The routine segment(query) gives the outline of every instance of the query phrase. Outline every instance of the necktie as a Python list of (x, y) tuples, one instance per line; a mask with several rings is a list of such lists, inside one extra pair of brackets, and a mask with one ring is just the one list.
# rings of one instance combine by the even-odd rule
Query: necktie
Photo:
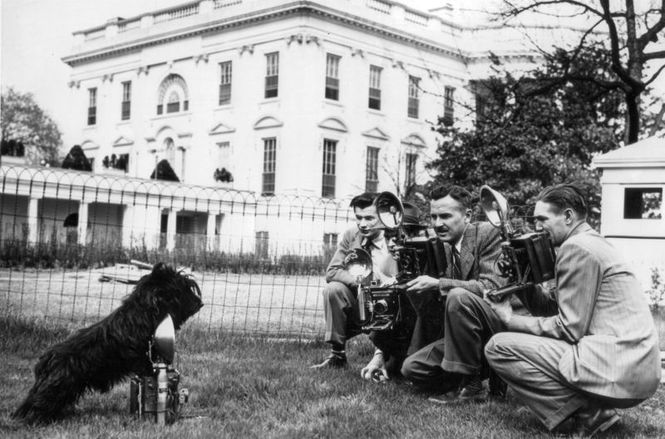
[(453, 261), (452, 273), (453, 279), (461, 280), (462, 278), (461, 268), (460, 261), (460, 254), (456, 247), (452, 245), (452, 263)]

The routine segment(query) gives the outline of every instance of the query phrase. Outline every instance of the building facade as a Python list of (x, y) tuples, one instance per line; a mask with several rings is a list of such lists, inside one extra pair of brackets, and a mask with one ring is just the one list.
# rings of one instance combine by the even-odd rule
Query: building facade
[[(60, 181), (68, 190), (37, 193), (20, 181), (35, 172), (17, 173), (15, 205), (25, 218), (26, 236), (36, 240), (44, 212), (53, 212), (57, 229), (76, 213), (79, 244), (90, 243), (96, 226), (110, 223), (122, 245), (175, 248), (178, 234), (196, 234), (215, 249), (224, 233), (243, 234), (245, 240), (229, 240), (230, 250), (254, 248), (257, 240), (286, 251), (284, 243), (305, 242), (309, 252), (316, 252), (322, 242), (330, 246), (349, 223), (348, 198), (363, 191), (404, 193), (410, 186), (430, 180), (425, 164), (436, 155), (437, 140), (433, 125), (442, 117), (446, 124), (463, 127), (474, 122), (472, 80), (490, 75), (490, 42), (497, 44), (492, 53), (508, 61), (516, 68), (533, 65), (533, 53), (511, 43), (498, 46), (497, 28), (472, 29), (463, 25), (450, 5), (429, 14), (392, 0), (287, 1), (283, 0), (200, 0), (134, 17), (110, 19), (107, 23), (74, 33), (75, 45), (63, 61), (71, 66), (69, 113), (80, 125), (80, 144), (94, 169), (85, 184), (108, 186), (107, 206), (99, 206), (98, 193), (82, 190), (72, 175), (64, 172)], [(216, 201), (241, 199), (255, 213), (275, 202), (270, 197), (303, 197), (297, 202), (329, 213), (317, 215), (304, 227), (293, 227), (293, 218), (265, 214), (242, 216), (237, 203)], [(167, 193), (194, 194), (203, 198), (174, 206), (172, 198), (154, 195), (164, 189)], [(80, 193), (62, 209), (52, 209), (50, 198)], [(155, 179), (172, 170), (179, 183), (158, 183)]]
[(101, 26), (75, 33), (76, 45), (64, 61), (71, 66), (71, 110), (81, 127), (81, 145), (98, 173), (123, 173), (130, 177), (150, 178), (157, 162), (166, 159), (182, 183), (216, 185), (265, 194), (293, 193), (332, 198), (345, 197), (365, 190), (403, 192), (410, 185), (430, 179), (424, 165), (435, 156), (436, 134), (431, 128), (440, 116), (454, 123), (467, 123), (472, 96), (468, 90), (470, 65), (477, 66), (477, 56), (461, 47), (469, 31), (439, 15), (424, 14), (393, 1), (357, 0), (288, 2), (277, 0), (205, 0), (128, 19), (116, 18)]

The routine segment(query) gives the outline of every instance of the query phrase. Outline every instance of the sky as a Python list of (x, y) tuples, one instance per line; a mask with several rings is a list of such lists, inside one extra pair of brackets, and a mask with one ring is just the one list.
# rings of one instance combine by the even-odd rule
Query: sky
[[(103, 24), (112, 17), (132, 17), (147, 11), (161, 9), (188, 2), (186, 0), (0, 0), (0, 86), (4, 89), (10, 86), (21, 92), (29, 92), (33, 94), (37, 102), (58, 124), (64, 135), (63, 139), (65, 147), (70, 146), (77, 142), (76, 127), (66, 125), (67, 118), (58, 114), (67, 108), (66, 100), (70, 94), (66, 84), (69, 80), (70, 68), (60, 59), (70, 53), (73, 43), (72, 32)], [(403, 3), (426, 10), (450, 2), (469, 8), (469, 0), (408, 0)], [(483, 6), (489, 0), (483, 0)], [(665, 74), (663, 78), (661, 82), (665, 83)], [(665, 94), (665, 85), (661, 89)]]

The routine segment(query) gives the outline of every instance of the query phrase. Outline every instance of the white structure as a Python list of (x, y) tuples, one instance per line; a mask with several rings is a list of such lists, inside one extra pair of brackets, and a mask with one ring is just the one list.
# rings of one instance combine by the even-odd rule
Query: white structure
[(663, 193), (665, 189), (665, 137), (651, 137), (641, 141), (601, 155), (594, 159), (593, 165), (603, 171), (601, 182), (602, 188), (601, 233), (625, 254), (626, 260), (633, 265), (645, 289), (650, 288), (650, 272), (653, 267), (665, 270), (665, 213), (663, 209)]
[[(348, 224), (348, 197), (364, 191), (393, 191), (399, 195), (412, 185), (430, 180), (424, 165), (435, 157), (437, 141), (432, 127), (439, 117), (459, 126), (474, 123), (472, 81), (490, 75), (490, 52), (519, 69), (533, 65), (533, 52), (516, 43), (523, 35), (514, 29), (502, 40), (498, 26), (466, 27), (451, 6), (440, 7), (432, 14), (410, 8), (407, 3), (385, 0), (288, 1), (282, 0), (201, 0), (128, 18), (115, 18), (102, 25), (76, 32), (73, 52), (62, 60), (72, 67), (67, 113), (80, 123), (80, 145), (93, 163), (93, 173), (82, 185), (114, 185), (115, 189), (103, 189), (108, 207), (99, 207), (98, 193), (82, 191), (71, 174), (55, 171), (61, 191), (35, 191), (22, 180), (42, 175), (34, 170), (15, 173), (17, 194), (5, 187), (2, 193), (15, 196), (13, 215), (25, 220), (31, 239), (42, 233), (45, 211), (60, 229), (62, 217), (79, 219), (77, 242), (88, 243), (94, 224), (111, 224), (119, 243), (171, 249), (176, 246), (175, 234), (197, 234), (209, 243), (213, 235), (236, 233), (284, 249), (283, 243), (304, 242), (313, 250), (332, 243)], [(242, 205), (257, 213), (272, 199), (263, 195), (306, 197), (305, 205), (321, 206), (324, 211), (305, 229), (293, 226), (293, 216), (247, 214), (219, 201), (242, 194)], [(181, 184), (153, 181), (157, 163), (166, 160)], [(49, 197), (70, 199), (67, 204), (53, 202)], [(170, 202), (199, 197), (198, 202)], [(230, 249), (246, 249), (242, 241)], [(160, 196), (161, 190), (178, 196)], [(16, 223), (3, 230), (17, 230)]]
[[(158, 160), (167, 159), (182, 183), (217, 185), (214, 175), (231, 174), (234, 181), (221, 185), (261, 193), (293, 193), (329, 197), (345, 197), (368, 189), (401, 192), (411, 184), (428, 180), (424, 165), (435, 156), (436, 138), (431, 124), (444, 115), (457, 124), (471, 122), (464, 107), (473, 104), (468, 81), (488, 73), (488, 51), (484, 44), (480, 53), (470, 50), (483, 34), (442, 17), (453, 17), (452, 9), (435, 15), (420, 12), (398, 2), (383, 0), (355, 0), (290, 2), (282, 0), (204, 0), (127, 19), (116, 18), (100, 26), (75, 33), (76, 47), (64, 61), (71, 66), (71, 113), (81, 124), (81, 145), (94, 163), (95, 173), (119, 168), (132, 177), (149, 178)], [(533, 61), (527, 55), (502, 48), (498, 55), (510, 55), (512, 63)]]

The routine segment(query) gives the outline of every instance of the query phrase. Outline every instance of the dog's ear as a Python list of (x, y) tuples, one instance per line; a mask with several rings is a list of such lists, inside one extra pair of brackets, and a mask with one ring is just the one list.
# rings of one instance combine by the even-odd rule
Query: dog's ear
[(165, 272), (167, 270), (167, 266), (166, 264), (162, 262), (159, 262), (154, 265), (152, 270), (152, 274), (157, 274)]

